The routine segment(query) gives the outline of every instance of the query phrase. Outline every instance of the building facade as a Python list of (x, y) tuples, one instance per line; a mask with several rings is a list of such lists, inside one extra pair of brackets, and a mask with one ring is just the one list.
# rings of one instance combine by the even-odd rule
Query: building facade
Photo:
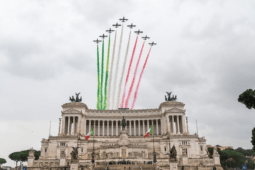
[[(59, 122), (58, 136), (51, 136), (47, 139), (42, 139), (41, 146), (41, 154), (39, 160), (34, 160), (32, 152), (28, 158), (28, 167), (36, 169), (53, 167), (55, 168), (68, 167), (72, 164), (71, 153), (74, 147), (78, 147), (78, 166), (87, 169), (103, 169), (107, 166), (116, 167), (112, 169), (119, 169), (129, 165), (120, 165), (119, 163), (124, 160), (141, 169), (143, 167), (161, 169), (214, 169), (212, 168), (222, 169), (220, 165), (219, 155), (217, 151), (213, 154), (213, 158), (209, 158), (206, 146), (206, 139), (195, 134), (189, 134), (188, 121), (184, 107), (185, 103), (174, 101), (167, 101), (160, 104), (158, 109), (153, 109), (129, 110), (128, 109), (110, 110), (93, 110), (88, 108), (86, 104), (79, 102), (71, 102), (62, 105), (62, 118)], [(177, 153), (176, 160), (172, 163), (169, 158), (170, 150), (174, 145)], [(85, 140), (85, 135), (94, 127), (94, 136), (89, 137), (89, 140)], [(153, 134), (145, 138), (143, 136), (152, 125), (153, 127)], [(152, 164), (154, 150), (156, 152), (157, 164)], [(124, 128), (120, 125), (124, 116), (127, 125)], [(93, 151), (95, 154), (95, 163), (93, 167), (91, 161)]]

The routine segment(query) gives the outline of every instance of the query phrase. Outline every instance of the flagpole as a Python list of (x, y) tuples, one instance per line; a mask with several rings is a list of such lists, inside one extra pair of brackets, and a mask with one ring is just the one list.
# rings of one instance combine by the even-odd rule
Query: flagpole
[[(93, 167), (94, 167), (95, 160), (94, 160), (94, 127), (93, 127), (93, 139), (92, 139), (93, 140), (92, 163), (93, 164)], [(95, 123), (95, 122), (92, 122)], [(94, 126), (95, 126), (95, 125)], [(94, 168), (93, 169), (94, 169)]]
[[(153, 156), (154, 157), (153, 162), (156, 163), (157, 162), (156, 157), (155, 149), (154, 144), (154, 131), (152, 132), (153, 134), (153, 153), (154, 151)], [(153, 127), (153, 126), (152, 125), (152, 127)]]

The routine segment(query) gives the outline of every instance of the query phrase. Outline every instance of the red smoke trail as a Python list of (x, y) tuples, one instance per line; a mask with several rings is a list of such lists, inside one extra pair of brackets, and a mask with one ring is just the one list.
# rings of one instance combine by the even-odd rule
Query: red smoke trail
[(126, 90), (126, 88), (128, 81), (131, 68), (133, 60), (133, 58), (135, 53), (138, 37), (139, 36), (137, 36), (133, 50), (131, 58), (129, 65), (129, 66), (125, 82), (124, 89), (124, 90), (121, 103), (120, 108), (123, 108), (124, 106), (124, 102)]
[(136, 87), (136, 88), (133, 101), (132, 103), (131, 110), (134, 108), (134, 105), (136, 101), (137, 97), (137, 95), (138, 91), (142, 76), (146, 66), (147, 62), (148, 59), (150, 54), (151, 49), (151, 47), (149, 51), (146, 59), (141, 72), (140, 75), (137, 86)]
[(143, 49), (145, 41), (144, 42), (142, 46), (142, 48), (140, 52), (138, 60), (136, 66), (132, 82), (130, 87), (129, 90), (127, 98), (125, 102), (125, 108), (128, 108), (128, 103), (131, 95), (135, 80), (137, 71), (139, 64)]

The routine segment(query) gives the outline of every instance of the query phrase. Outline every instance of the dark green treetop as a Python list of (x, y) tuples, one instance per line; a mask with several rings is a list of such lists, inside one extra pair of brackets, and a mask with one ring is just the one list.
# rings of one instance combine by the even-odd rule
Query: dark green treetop
[(246, 90), (246, 91), (239, 95), (238, 101), (241, 103), (245, 104), (245, 106), (249, 109), (253, 109), (251, 108), (255, 109), (255, 90), (249, 89)]

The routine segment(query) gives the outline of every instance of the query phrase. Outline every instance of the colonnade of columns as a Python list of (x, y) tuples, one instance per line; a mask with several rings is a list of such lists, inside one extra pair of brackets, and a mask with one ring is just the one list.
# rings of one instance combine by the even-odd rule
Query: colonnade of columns
[[(86, 120), (85, 123), (85, 134), (87, 134), (88, 133), (90, 129), (94, 128), (94, 135), (97, 136), (119, 136), (121, 129), (122, 131), (121, 120)], [(126, 125), (125, 129), (128, 133), (129, 136), (144, 136), (148, 129), (152, 126), (153, 126), (153, 131), (154, 135), (160, 135), (162, 134), (161, 129), (161, 120), (159, 119), (154, 119), (152, 120), (126, 120)]]
[(77, 135), (79, 132), (80, 122), (79, 117), (75, 116), (64, 116), (62, 119), (62, 129), (61, 134), (64, 135)]
[(168, 127), (168, 131), (173, 134), (179, 134), (186, 133), (185, 122), (185, 117), (182, 115), (169, 115), (167, 118)]

